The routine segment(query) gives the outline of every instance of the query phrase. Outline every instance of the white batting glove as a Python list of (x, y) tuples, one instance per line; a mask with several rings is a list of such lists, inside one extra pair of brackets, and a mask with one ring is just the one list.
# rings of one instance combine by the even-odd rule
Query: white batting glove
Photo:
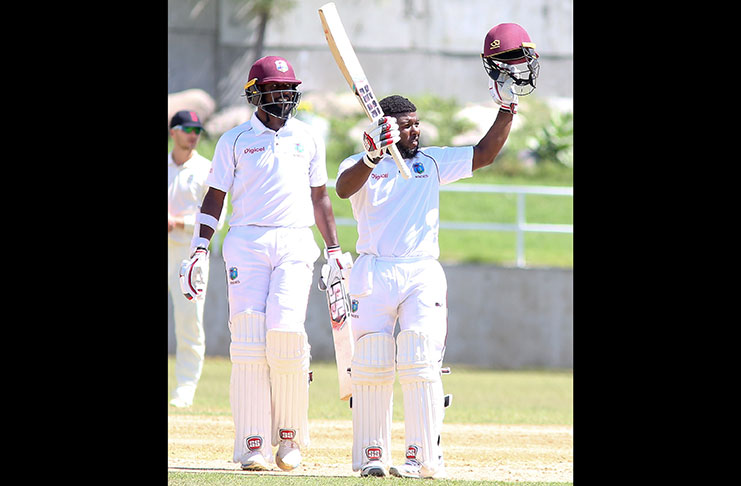
[(322, 266), (320, 273), (320, 279), (318, 284), (318, 288), (326, 293), (333, 327), (338, 329), (345, 320), (349, 309), (350, 300), (347, 291), (345, 282), (349, 280), (349, 271), (353, 265), (351, 253), (343, 253), (338, 245), (325, 249), (325, 256), (328, 262)]
[(198, 247), (195, 251), (190, 259), (182, 260), (179, 272), (179, 280), (182, 293), (190, 302), (203, 296), (206, 288), (204, 270), (203, 266), (208, 257), (208, 249)]
[(510, 76), (500, 75), (499, 77), (503, 81), (495, 81), (489, 78), (489, 92), (495, 103), (501, 105), (501, 108), (514, 114), (518, 113), (516, 110), (518, 102), (518, 98), (513, 89), (514, 81)]
[(363, 135), (363, 143), (366, 153), (364, 156), (364, 160), (367, 165), (373, 169), (383, 155), (384, 150), (389, 146), (400, 141), (400, 134), (398, 125), (395, 117), (390, 117), (386, 116), (370, 123)]
[(323, 265), (321, 269), (320, 280), (318, 285), (320, 290), (325, 291), (333, 283), (340, 280), (349, 280), (349, 274), (353, 264), (352, 257), (349, 252), (342, 253), (339, 246), (325, 248), (324, 254), (327, 259), (327, 263)]
[(333, 247), (329, 247), (325, 249), (325, 257), (332, 273), (339, 273), (342, 279), (349, 280), (349, 272), (353, 265), (352, 255), (348, 252), (342, 253), (341, 249), (338, 245)]

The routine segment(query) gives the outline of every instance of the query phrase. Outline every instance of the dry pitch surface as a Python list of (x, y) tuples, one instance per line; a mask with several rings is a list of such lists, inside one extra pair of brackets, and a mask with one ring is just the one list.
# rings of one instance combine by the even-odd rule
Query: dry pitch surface
[[(443, 424), (442, 442), (448, 478), (462, 480), (573, 482), (573, 426), (458, 424)], [(241, 474), (266, 474), (241, 471), (238, 463), (232, 463), (234, 426), (230, 416), (170, 415), (168, 419), (168, 469), (172, 471), (233, 472)], [(267, 474), (312, 476), (360, 476), (351, 467), (352, 421), (311, 420), (310, 424), (311, 446), (303, 454), (303, 465), (295, 471), (283, 472), (274, 464)], [(403, 463), (404, 423), (394, 423), (392, 429), (392, 462)]]

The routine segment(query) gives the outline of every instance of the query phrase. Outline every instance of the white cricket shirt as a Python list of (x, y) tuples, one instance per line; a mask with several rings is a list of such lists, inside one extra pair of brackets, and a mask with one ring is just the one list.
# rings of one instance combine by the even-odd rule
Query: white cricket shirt
[(254, 112), (250, 120), (224, 133), (217, 143), (212, 163), (212, 168), (206, 182), (209, 186), (231, 194), (232, 212), (229, 226), (252, 225), (279, 227), (309, 227), (315, 223), (310, 188), (325, 185), (327, 181), (325, 144), (323, 138), (316, 134), (310, 125), (294, 118), (288, 119), (284, 126), (276, 132), (264, 126)]
[[(356, 252), (385, 257), (439, 257), (439, 186), (472, 176), (473, 146), (458, 147), (431, 147), (421, 148), (413, 159), (405, 160), (413, 176), (408, 180), (403, 179), (392, 158), (388, 155), (381, 159), (361, 189), (350, 197), (354, 217), (358, 223), (358, 239), (356, 245)], [(339, 165), (338, 176), (362, 158), (361, 152), (346, 159)]]
[(168, 211), (172, 216), (184, 217), (185, 229), (176, 228), (168, 233), (169, 240), (176, 243), (189, 245), (193, 236), (195, 221), (195, 216), (207, 191), (206, 182), (211, 165), (210, 161), (193, 150), (191, 158), (182, 165), (176, 165), (172, 158), (172, 152), (168, 153)]

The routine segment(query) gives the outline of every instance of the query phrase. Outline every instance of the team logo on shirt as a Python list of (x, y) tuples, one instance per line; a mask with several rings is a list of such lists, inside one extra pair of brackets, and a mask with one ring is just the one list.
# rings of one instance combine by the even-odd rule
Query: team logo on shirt
[(429, 176), (428, 174), (424, 174), (425, 170), (425, 168), (422, 162), (418, 161), (413, 164), (412, 168), (416, 175), (413, 177), (418, 178), (428, 178)]
[(296, 143), (295, 146), (296, 152), (301, 153), (304, 151), (304, 147), (302, 143)]
[(357, 312), (358, 308), (358, 300), (356, 299), (352, 299), (351, 304), (351, 308), (352, 312)]
[(230, 267), (228, 270), (228, 275), (230, 280), (229, 284), (237, 284), (241, 282), (237, 279), (238, 277), (238, 271), (237, 267)]

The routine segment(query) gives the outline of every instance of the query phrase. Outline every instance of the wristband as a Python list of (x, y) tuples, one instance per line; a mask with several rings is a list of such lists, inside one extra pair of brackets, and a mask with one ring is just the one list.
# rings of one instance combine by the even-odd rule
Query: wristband
[(206, 249), (207, 251), (210, 243), (211, 242), (207, 239), (202, 237), (196, 237), (192, 239), (191, 246), (190, 245), (191, 250), (191, 254), (196, 249), (200, 247)]
[(334, 246), (332, 246), (325, 248), (324, 255), (327, 260), (329, 260), (330, 256), (336, 253), (341, 255), (341, 247), (338, 245)]
[(377, 163), (373, 163), (368, 156), (367, 152), (363, 157), (363, 161), (365, 164), (366, 165), (372, 169), (374, 169), (377, 165)]
[(209, 227), (215, 231), (218, 225), (218, 220), (214, 217), (210, 215), (205, 213), (200, 212), (196, 214), (195, 222)]

